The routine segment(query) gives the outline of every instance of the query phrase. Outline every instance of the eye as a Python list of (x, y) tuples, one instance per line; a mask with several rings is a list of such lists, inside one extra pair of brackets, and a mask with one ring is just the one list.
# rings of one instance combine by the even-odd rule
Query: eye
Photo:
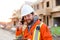
[(26, 18), (26, 16), (23, 17)]

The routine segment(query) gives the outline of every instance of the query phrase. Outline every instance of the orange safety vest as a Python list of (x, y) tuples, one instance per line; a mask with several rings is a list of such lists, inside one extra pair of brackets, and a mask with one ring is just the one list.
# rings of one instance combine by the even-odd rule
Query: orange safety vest
[[(40, 40), (52, 40), (52, 37), (49, 30), (45, 24), (43, 24), (40, 29)], [(24, 38), (26, 38), (32, 40), (33, 40), (34, 31), (37, 25), (40, 24), (40, 20), (37, 20), (33, 25), (30, 30), (29, 32), (27, 27), (24, 32)], [(19, 32), (16, 31), (16, 35), (17, 37), (19, 33), (19, 36), (22, 32), (21, 28)]]
[(22, 32), (22, 28), (18, 29), (20, 28), (16, 28), (16, 37), (20, 35)]

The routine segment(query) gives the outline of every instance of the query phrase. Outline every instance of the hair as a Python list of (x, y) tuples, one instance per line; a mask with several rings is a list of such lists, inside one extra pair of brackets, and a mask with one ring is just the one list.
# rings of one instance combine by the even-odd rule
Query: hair
[(24, 24), (24, 17), (22, 17), (21, 23)]
[(32, 15), (34, 15), (34, 12), (31, 12)]

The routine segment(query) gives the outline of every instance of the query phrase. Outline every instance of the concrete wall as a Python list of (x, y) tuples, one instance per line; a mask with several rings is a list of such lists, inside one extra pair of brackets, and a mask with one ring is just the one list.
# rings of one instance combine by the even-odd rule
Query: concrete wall
[(52, 17), (60, 17), (60, 12), (54, 12), (52, 15)]

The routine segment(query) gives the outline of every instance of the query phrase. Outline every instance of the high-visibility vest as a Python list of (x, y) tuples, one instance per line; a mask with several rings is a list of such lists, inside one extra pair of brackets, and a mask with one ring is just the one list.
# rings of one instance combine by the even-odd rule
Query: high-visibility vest
[(40, 29), (43, 23), (44, 22), (40, 22), (40, 24), (36, 26), (35, 30), (34, 28), (33, 40), (40, 40)]

